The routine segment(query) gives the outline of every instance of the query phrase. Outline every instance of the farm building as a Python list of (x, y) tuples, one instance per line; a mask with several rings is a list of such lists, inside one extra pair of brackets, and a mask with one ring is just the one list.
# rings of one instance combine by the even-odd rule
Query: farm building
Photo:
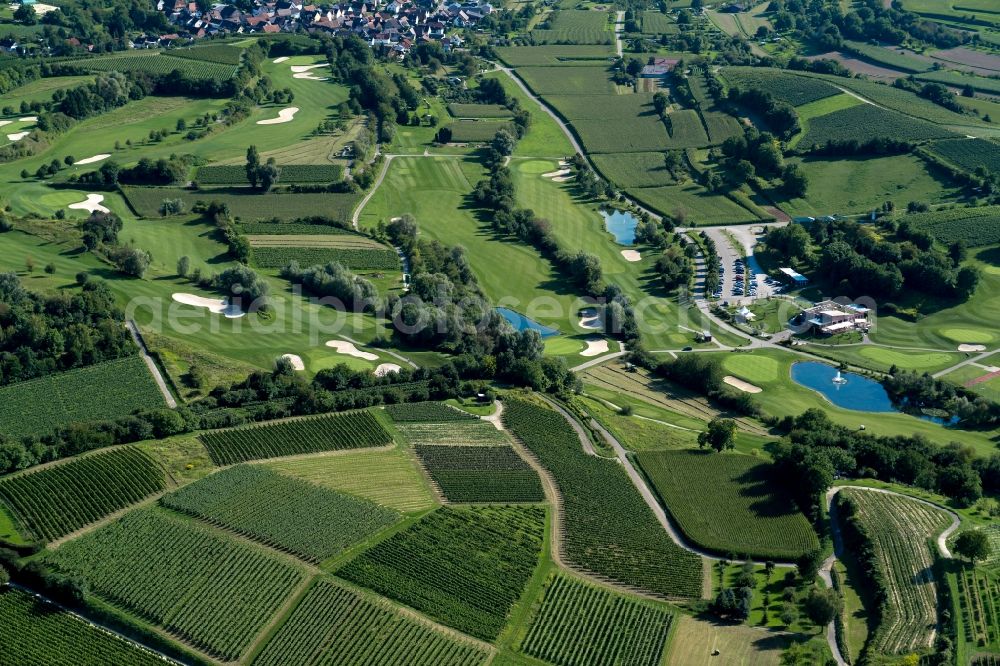
[(650, 79), (664, 79), (680, 60), (675, 58), (652, 57), (647, 65), (643, 67), (639, 77)]
[(870, 327), (871, 323), (868, 317), (869, 309), (859, 305), (853, 304), (842, 305), (834, 301), (823, 301), (805, 310), (802, 315), (803, 321), (809, 324), (812, 331), (826, 335), (831, 335), (854, 330), (867, 331)]
[(808, 284), (808, 278), (788, 267), (782, 267), (778, 269), (782, 273), (782, 277), (792, 284), (797, 287), (803, 287)]

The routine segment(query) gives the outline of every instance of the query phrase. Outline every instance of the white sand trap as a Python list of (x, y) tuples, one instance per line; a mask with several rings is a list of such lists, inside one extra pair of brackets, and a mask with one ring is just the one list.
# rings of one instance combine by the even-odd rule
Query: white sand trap
[(567, 176), (567, 175), (571, 174), (571, 169), (558, 169), (560, 170), (544, 173), (542, 175), (543, 178), (548, 178), (553, 179), (557, 177)]
[(35, 3), (33, 6), (36, 16), (43, 16), (48, 13), (54, 11), (58, 9), (58, 7), (42, 3)]
[(588, 308), (581, 311), (579, 324), (581, 328), (594, 330), (603, 328), (597, 310), (592, 308)]
[(355, 344), (346, 341), (338, 340), (331, 340), (324, 343), (329, 347), (333, 348), (339, 353), (366, 360), (373, 361), (379, 359), (378, 355), (371, 353), (358, 350)]
[(391, 363), (382, 363), (375, 369), (374, 374), (379, 377), (384, 376), (391, 373), (397, 373), (401, 371), (401, 366)]
[(25, 116), (27, 117), (22, 117), (18, 119), (21, 122), (37, 122), (38, 118), (37, 116)]
[(566, 160), (560, 160), (557, 165), (561, 168), (567, 168), (570, 166), (570, 162)]
[(89, 193), (84, 201), (68, 205), (68, 208), (75, 210), (85, 210), (91, 213), (95, 212), (110, 213), (109, 209), (102, 205), (104, 198), (102, 194)]
[(733, 376), (725, 376), (723, 379), (724, 383), (744, 392), (754, 394), (762, 392), (761, 388), (737, 378)]
[(316, 81), (325, 81), (329, 79), (326, 77), (319, 77), (310, 72), (303, 73), (293, 74), (293, 79), (302, 79)]
[(2, 127), (13, 123), (15, 121), (9, 120), (0, 120), (0, 127)]
[(257, 121), (257, 125), (269, 125), (285, 123), (293, 120), (295, 114), (299, 111), (299, 107), (289, 107), (279, 111), (279, 114), (277, 118), (268, 119)]
[(293, 370), (298, 371), (304, 371), (305, 367), (304, 363), (301, 357), (297, 355), (293, 354), (284, 354), (279, 358), (283, 359), (287, 359), (291, 364)]
[(22, 139), (29, 135), (31, 131), (16, 132), (18, 133), (7, 134), (8, 140), (13, 141), (17, 141)]
[(288, 60), (290, 58), (287, 56), (283, 56), (277, 58), (273, 60), (273, 64), (279, 64)]
[(631, 262), (637, 262), (641, 261), (641, 253), (636, 250), (624, 249), (626, 250), (621, 250), (621, 254), (626, 261)]
[(291, 71), (294, 73), (304, 73), (316, 68), (327, 67), (330, 63), (317, 63), (319, 64), (308, 65), (290, 66)]
[(74, 165), (83, 165), (95, 163), (106, 159), (110, 157), (110, 154), (99, 154), (91, 157), (85, 158), (75, 162)]
[(232, 319), (242, 317), (246, 314), (239, 307), (234, 304), (229, 304), (226, 300), (222, 299), (208, 298), (186, 293), (173, 293), (172, 298), (176, 302), (197, 307), (207, 308), (211, 313), (222, 314), (227, 318)]
[(552, 182), (561, 183), (568, 182), (574, 179), (574, 176), (570, 175), (566, 175), (564, 176), (557, 176), (552, 178)]
[(960, 344), (958, 347), (958, 351), (963, 352), (979, 352), (986, 351), (986, 346), (981, 344)]
[(609, 344), (607, 340), (599, 338), (588, 338), (586, 341), (587, 347), (584, 351), (580, 352), (580, 355), (586, 357), (591, 357), (601, 355), (609, 352)]

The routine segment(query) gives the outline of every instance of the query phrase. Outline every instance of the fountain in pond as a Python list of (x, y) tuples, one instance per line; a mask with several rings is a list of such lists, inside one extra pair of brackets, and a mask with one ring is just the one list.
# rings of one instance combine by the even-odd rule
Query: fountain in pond
[(842, 385), (847, 383), (847, 379), (843, 377), (840, 370), (838, 370), (835, 376), (832, 380), (834, 384)]

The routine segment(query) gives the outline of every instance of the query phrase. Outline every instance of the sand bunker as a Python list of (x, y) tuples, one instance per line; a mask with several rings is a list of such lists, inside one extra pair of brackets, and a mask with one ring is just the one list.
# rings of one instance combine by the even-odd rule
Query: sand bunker
[(7, 125), (11, 124), (15, 121), (9, 120), (0, 120), (0, 127)]
[(581, 328), (594, 330), (603, 328), (602, 326), (599, 315), (596, 309), (588, 308), (581, 311), (579, 315), (580, 319), (579, 324)]
[(554, 179), (558, 177), (564, 177), (569, 175), (572, 173), (571, 169), (563, 168), (556, 171), (554, 171), (541, 174), (543, 178), (547, 178)]
[(75, 162), (74, 165), (83, 165), (90, 164), (101, 161), (110, 157), (110, 154), (99, 154), (91, 157), (85, 158)]
[(401, 371), (401, 366), (391, 363), (383, 363), (376, 368), (374, 372), (375, 375), (381, 377), (391, 373), (397, 373)]
[(38, 118), (37, 116), (26, 116), (24, 117), (20, 117), (18, 120), (21, 122), (37, 122)]
[(373, 361), (379, 359), (378, 355), (371, 353), (358, 350), (354, 344), (346, 341), (338, 340), (331, 340), (324, 343), (329, 347), (333, 348), (339, 353), (366, 360)]
[(321, 77), (317, 76), (310, 72), (301, 73), (293, 74), (293, 79), (302, 79), (316, 81), (325, 81), (329, 79), (326, 77)]
[(283, 56), (277, 58), (272, 61), (275, 64), (279, 64), (288, 60), (290, 58), (287, 56)]
[(574, 176), (570, 175), (564, 176), (557, 176), (552, 178), (552, 182), (561, 183), (568, 182), (574, 179)]
[(744, 392), (754, 394), (762, 392), (761, 388), (737, 378), (733, 376), (726, 376), (722, 379), (726, 384)]
[(18, 133), (7, 134), (8, 140), (13, 141), (17, 141), (29, 135), (31, 131), (16, 132)]
[(330, 63), (317, 63), (319, 64), (308, 65), (290, 66), (291, 71), (294, 73), (304, 73), (316, 68), (327, 67)]
[(963, 352), (979, 352), (986, 351), (986, 346), (981, 344), (960, 344), (958, 347), (958, 351)]
[(95, 212), (110, 213), (109, 209), (102, 205), (104, 198), (104, 196), (100, 194), (90, 193), (84, 201), (67, 205), (69, 209), (78, 210), (85, 210), (91, 213)]
[(246, 314), (236, 305), (228, 303), (223, 299), (208, 298), (186, 293), (173, 293), (172, 298), (176, 302), (197, 307), (207, 308), (211, 313), (222, 314), (227, 318), (232, 319), (242, 317)]
[(609, 344), (607, 340), (599, 338), (588, 338), (586, 341), (587, 347), (584, 351), (580, 352), (580, 355), (586, 357), (591, 357), (601, 355), (609, 352)]
[(626, 249), (627, 250), (621, 250), (621, 254), (626, 261), (631, 262), (637, 262), (641, 261), (641, 255), (639, 251)]
[(268, 119), (257, 121), (257, 125), (269, 125), (285, 123), (293, 120), (295, 114), (299, 111), (299, 107), (290, 107), (280, 110), (277, 118)]
[(288, 360), (295, 371), (304, 371), (305, 367), (304, 363), (300, 356), (293, 354), (284, 354), (279, 358)]

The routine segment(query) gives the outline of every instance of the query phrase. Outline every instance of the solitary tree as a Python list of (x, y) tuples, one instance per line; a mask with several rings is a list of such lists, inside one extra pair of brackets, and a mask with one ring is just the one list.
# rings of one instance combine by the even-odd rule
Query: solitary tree
[(259, 154), (255, 145), (249, 145), (246, 156), (246, 175), (248, 180), (252, 187), (257, 188), (259, 177), (260, 161)]
[(715, 418), (709, 423), (707, 431), (700, 433), (698, 437), (698, 443), (700, 447), (710, 446), (716, 451), (721, 452), (727, 449), (731, 449), (735, 447), (734, 440), (737, 427), (735, 421), (731, 419), (721, 418)]
[(824, 589), (822, 590), (814, 588), (810, 592), (805, 601), (805, 610), (810, 619), (818, 626), (825, 626), (831, 622), (840, 611), (841, 603), (841, 599), (835, 590), (831, 589)]
[(991, 549), (988, 537), (985, 532), (978, 530), (966, 530), (959, 534), (955, 543), (955, 549), (958, 554), (974, 562), (987, 559), (991, 553)]
[(267, 164), (257, 170), (260, 182), (260, 188), (266, 192), (270, 190), (278, 181), (280, 177), (280, 168), (275, 164), (273, 160), (269, 160)]
[(190, 258), (186, 255), (179, 258), (177, 264), (177, 272), (178, 276), (182, 277), (186, 277), (190, 269)]

